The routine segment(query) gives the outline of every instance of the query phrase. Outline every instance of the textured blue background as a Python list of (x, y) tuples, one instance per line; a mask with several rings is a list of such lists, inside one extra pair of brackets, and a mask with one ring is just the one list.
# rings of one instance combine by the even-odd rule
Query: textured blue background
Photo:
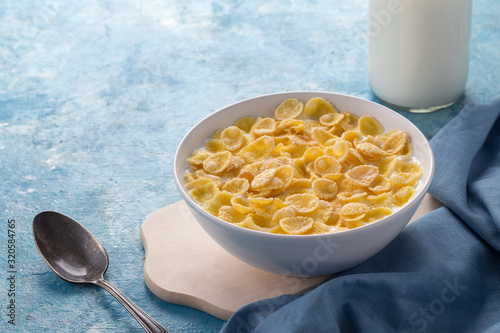
[[(376, 101), (368, 85), (366, 28), (368, 15), (368, 1), (284, 1), (149, 1), (100, 0), (68, 3), (61, 0), (23, 1), (8, 0), (0, 2), (0, 272), (7, 270), (7, 219), (15, 219), (17, 235), (16, 327), (7, 324), (6, 310), (0, 311), (0, 331), (50, 332), (141, 332), (139, 325), (108, 293), (93, 286), (69, 284), (57, 278), (42, 261), (32, 239), (31, 224), (33, 217), (42, 210), (56, 210), (73, 217), (87, 226), (106, 248), (110, 257), (110, 267), (105, 277), (172, 332), (218, 332), (223, 322), (199, 311), (163, 302), (148, 291), (142, 276), (144, 253), (140, 237), (140, 226), (148, 214), (180, 199), (172, 179), (171, 165), (175, 148), (190, 127), (213, 111), (242, 99), (279, 91), (318, 90), (350, 94)], [(500, 92), (500, 2), (493, 0), (475, 0), (473, 10), (470, 75), (464, 96), (453, 107), (426, 115), (402, 113), (413, 121), (430, 138), (466, 104), (485, 102)], [(4, 309), (8, 300), (6, 275), (0, 277), (0, 308)]]

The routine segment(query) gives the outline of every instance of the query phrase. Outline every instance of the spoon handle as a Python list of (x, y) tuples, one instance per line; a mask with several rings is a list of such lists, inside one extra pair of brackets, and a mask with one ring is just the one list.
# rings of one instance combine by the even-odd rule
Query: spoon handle
[(152, 318), (138, 306), (134, 303), (124, 294), (117, 288), (107, 281), (102, 279), (94, 283), (107, 291), (117, 299), (132, 315), (144, 329), (147, 333), (168, 333), (166, 329), (164, 328), (157, 322)]

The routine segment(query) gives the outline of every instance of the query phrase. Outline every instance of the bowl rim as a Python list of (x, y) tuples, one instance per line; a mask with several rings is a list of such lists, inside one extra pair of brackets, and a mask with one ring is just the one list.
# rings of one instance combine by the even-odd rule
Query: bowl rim
[[(184, 136), (177, 147), (175, 152), (173, 164), (173, 173), (175, 184), (183, 199), (190, 206), (205, 218), (212, 222), (217, 224), (224, 228), (228, 228), (243, 233), (260, 237), (266, 237), (288, 239), (296, 238), (301, 239), (306, 239), (322, 237), (334, 237), (347, 234), (352, 235), (356, 233), (368, 232), (371, 229), (386, 223), (402, 212), (414, 202), (426, 194), (434, 176), (435, 166), (434, 154), (429, 142), (425, 136), (415, 124), (408, 119), (397, 112), (382, 104), (359, 97), (346, 94), (323, 91), (292, 91), (288, 92), (280, 92), (261, 95), (241, 100), (223, 107), (211, 113), (196, 123)], [(182, 146), (186, 143), (189, 136), (200, 126), (206, 121), (217, 114), (241, 104), (264, 98), (283, 96), (287, 95), (291, 99), (293, 94), (314, 94), (329, 95), (333, 98), (336, 96), (355, 99), (368, 104), (372, 104), (382, 108), (393, 116), (405, 122), (417, 132), (421, 137), (426, 150), (429, 154), (429, 172), (425, 181), (420, 189), (405, 205), (395, 212), (381, 219), (368, 224), (351, 229), (322, 234), (291, 235), (289, 234), (278, 234), (246, 228), (234, 225), (215, 216), (202, 209), (194, 200), (189, 197), (179, 180), (179, 175), (176, 167), (179, 162), (186, 163), (185, 161), (179, 161), (179, 153)]]

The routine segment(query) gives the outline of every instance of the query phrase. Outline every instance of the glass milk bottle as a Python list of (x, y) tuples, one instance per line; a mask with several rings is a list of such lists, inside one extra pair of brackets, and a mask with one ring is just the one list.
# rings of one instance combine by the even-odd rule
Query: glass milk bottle
[(430, 112), (453, 104), (464, 91), (468, 73), (469, 61), (469, 49), (472, 0), (370, 0), (369, 41), (369, 74), (371, 88), (378, 98), (390, 105), (415, 112)]

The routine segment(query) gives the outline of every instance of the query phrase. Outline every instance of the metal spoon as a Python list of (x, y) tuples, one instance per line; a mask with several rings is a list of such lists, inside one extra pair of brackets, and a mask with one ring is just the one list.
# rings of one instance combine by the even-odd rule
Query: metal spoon
[(92, 234), (78, 222), (62, 214), (51, 211), (45, 211), (34, 217), (33, 224), (33, 232), (36, 245), (39, 252), (44, 260), (54, 273), (64, 280), (73, 283), (89, 283), (97, 285), (105, 289), (119, 301), (132, 315), (146, 331), (151, 333), (166, 332), (168, 331), (129, 299), (122, 292), (105, 280), (103, 276), (108, 267), (108, 256), (104, 248)]

